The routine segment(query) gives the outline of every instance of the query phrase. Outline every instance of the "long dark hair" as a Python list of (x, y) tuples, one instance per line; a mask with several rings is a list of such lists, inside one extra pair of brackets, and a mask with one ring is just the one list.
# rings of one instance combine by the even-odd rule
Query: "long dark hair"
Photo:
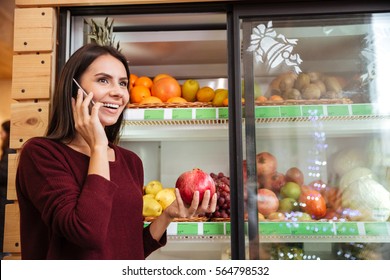
[[(81, 76), (92, 63), (99, 57), (103, 55), (110, 55), (121, 61), (125, 68), (129, 78), (130, 73), (126, 58), (115, 48), (108, 46), (101, 46), (93, 43), (85, 45), (79, 49), (71, 56), (62, 69), (55, 91), (53, 98), (49, 123), (46, 136), (51, 139), (69, 142), (73, 140), (76, 134), (71, 102), (73, 96), (75, 98), (77, 91), (77, 86), (73, 83), (73, 77), (78, 81)], [(105, 131), (109, 142), (117, 143), (119, 139), (119, 133), (121, 129), (123, 118), (123, 111), (116, 123), (110, 126), (105, 127)]]
[(2, 152), (1, 158), (4, 154), (5, 156), (5, 151), (9, 148), (10, 142), (10, 121), (8, 120), (6, 121), (5, 121), (1, 124), (2, 128), (6, 133), (6, 135), (5, 139), (3, 139), (1, 148)]

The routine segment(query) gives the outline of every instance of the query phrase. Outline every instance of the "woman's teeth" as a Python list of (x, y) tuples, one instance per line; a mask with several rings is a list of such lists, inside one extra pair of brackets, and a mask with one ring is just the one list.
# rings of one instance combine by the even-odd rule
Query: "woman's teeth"
[(119, 105), (117, 104), (104, 103), (103, 106), (109, 108), (118, 109), (119, 107)]

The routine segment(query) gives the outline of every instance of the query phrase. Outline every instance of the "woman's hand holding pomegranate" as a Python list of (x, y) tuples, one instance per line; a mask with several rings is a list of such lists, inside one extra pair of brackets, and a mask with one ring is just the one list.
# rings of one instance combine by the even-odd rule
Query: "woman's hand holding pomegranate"
[(180, 192), (177, 188), (175, 191), (176, 195), (176, 200), (168, 207), (164, 211), (171, 219), (176, 218), (190, 218), (202, 214), (208, 213), (212, 213), (215, 211), (217, 202), (217, 195), (216, 193), (211, 197), (209, 190), (205, 191), (202, 201), (199, 200), (199, 191), (195, 191), (190, 205), (185, 205), (180, 194)]

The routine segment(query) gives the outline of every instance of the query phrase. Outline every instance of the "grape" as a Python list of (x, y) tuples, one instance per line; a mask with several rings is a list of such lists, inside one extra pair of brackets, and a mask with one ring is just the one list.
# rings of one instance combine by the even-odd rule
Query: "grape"
[(218, 174), (214, 173), (210, 173), (210, 175), (213, 179), (215, 183), (217, 196), (217, 204), (216, 211), (210, 216), (213, 218), (229, 218), (230, 216), (230, 178), (223, 173), (224, 172), (219, 172)]
[(216, 218), (220, 218), (221, 216), (220, 212), (218, 211), (216, 211), (214, 212), (212, 217)]
[(220, 205), (220, 206), (224, 204), (225, 202), (225, 198), (223, 197), (219, 197), (218, 200), (218, 205)]

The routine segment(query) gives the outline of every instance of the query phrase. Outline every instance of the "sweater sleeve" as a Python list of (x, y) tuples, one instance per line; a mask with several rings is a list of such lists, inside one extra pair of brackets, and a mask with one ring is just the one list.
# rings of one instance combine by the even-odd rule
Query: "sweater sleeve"
[(20, 194), (26, 197), (41, 214), (41, 218), (53, 233), (64, 237), (71, 242), (79, 246), (90, 249), (99, 249), (104, 242), (111, 216), (112, 202), (117, 185), (98, 175), (86, 175), (84, 182), (80, 182), (72, 169), (69, 168), (69, 162), (65, 161), (64, 157), (49, 146), (33, 142), (24, 146), (19, 162), (17, 178), (17, 186), (20, 190)]
[(148, 226), (144, 228), (143, 234), (144, 252), (145, 258), (149, 256), (152, 252), (166, 245), (167, 241), (167, 236), (166, 231), (159, 241), (155, 240), (151, 235), (150, 230), (150, 225), (148, 225)]

